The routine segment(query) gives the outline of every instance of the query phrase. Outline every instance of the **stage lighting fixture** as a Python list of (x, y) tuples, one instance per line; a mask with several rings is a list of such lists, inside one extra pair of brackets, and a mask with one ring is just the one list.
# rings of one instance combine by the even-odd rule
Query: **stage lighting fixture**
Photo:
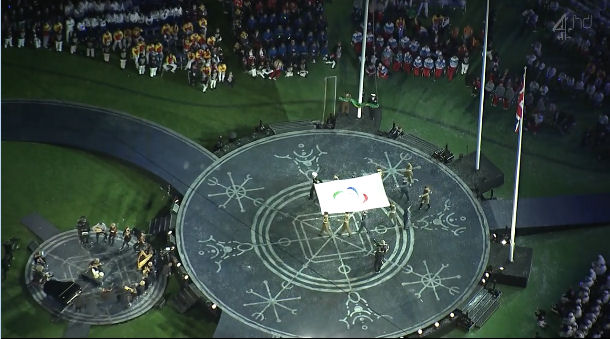
[(501, 243), (503, 246), (507, 244), (507, 241), (504, 239), (502, 239)]
[(450, 318), (454, 318), (455, 316), (456, 315), (452, 312), (449, 314)]
[(435, 322), (434, 324), (435, 328), (438, 328), (440, 326), (439, 322)]
[(166, 251), (170, 251), (171, 250), (170, 247), (166, 247), (165, 250)]
[(175, 246), (172, 246), (171, 249), (172, 251), (175, 250)]
[(504, 269), (503, 265), (502, 267), (501, 265), (499, 268), (500, 271), (503, 271)]
[(217, 307), (217, 306), (214, 302), (211, 306), (211, 309), (215, 310)]
[(169, 230), (167, 234), (170, 235), (173, 233), (171, 229), (170, 232)]
[(489, 276), (490, 276), (488, 272), (485, 272), (484, 276), (485, 274), (485, 278), (489, 278)]
[(176, 265), (176, 267), (181, 267), (182, 265), (179, 261)]
[(186, 273), (184, 276), (184, 280), (188, 280), (189, 278), (189, 277)]
[(486, 282), (485, 278), (484, 278), (480, 281), (484, 284), (486, 283)]
[(422, 335), (423, 332), (422, 329), (418, 329), (417, 333), (420, 335)]

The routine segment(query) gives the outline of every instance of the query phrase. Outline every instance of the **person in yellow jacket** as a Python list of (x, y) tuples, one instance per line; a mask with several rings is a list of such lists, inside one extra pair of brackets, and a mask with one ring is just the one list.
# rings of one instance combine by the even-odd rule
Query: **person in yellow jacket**
[(120, 29), (118, 29), (114, 32), (113, 37), (113, 41), (112, 50), (114, 52), (118, 46), (119, 50), (120, 49), (122, 45), (122, 41), (124, 37), (124, 34), (122, 30)]
[(122, 47), (126, 47), (124, 48), (129, 49), (132, 47), (133, 37), (132, 30), (128, 28), (127, 28), (122, 32), (124, 33)]
[(172, 35), (172, 29), (170, 25), (170, 24), (167, 23), (163, 25), (161, 31), (162, 35)]
[(50, 24), (47, 22), (45, 22), (42, 27), (42, 44), (43, 48), (49, 48), (49, 43), (50, 33), (52, 28)]
[(150, 62), (150, 56), (155, 50), (155, 44), (153, 43), (146, 45), (146, 63), (149, 64)]
[(182, 28), (183, 32), (187, 35), (189, 35), (193, 33), (193, 24), (190, 22), (185, 22), (184, 24), (183, 22)]
[(177, 68), (176, 62), (176, 58), (173, 53), (169, 53), (166, 57), (165, 59), (165, 63), (163, 65), (163, 69), (166, 71), (170, 70), (174, 74)]
[(209, 49), (204, 49), (202, 55), (204, 60), (206, 60), (206, 61), (211, 59), (211, 53)]
[(205, 36), (207, 33), (207, 19), (204, 17), (203, 17), (198, 20), (199, 30), (200, 33)]
[(110, 54), (110, 46), (112, 42), (113, 38), (111, 33), (108, 30), (102, 34), (102, 45), (103, 57), (105, 62), (109, 62)]
[(211, 48), (215, 45), (216, 39), (214, 36), (211, 36), (207, 38), (207, 43), (209, 47), (210, 48)]
[(185, 66), (185, 69), (189, 70), (190, 69), (193, 62), (195, 62), (195, 53), (191, 52), (187, 52), (186, 54), (186, 58), (187, 62)]
[(131, 48), (131, 55), (133, 60), (136, 67), (137, 70), (138, 68), (138, 61), (140, 53), (140, 49), (139, 46), (136, 45)]
[(220, 82), (224, 82), (227, 68), (226, 64), (222, 63), (219, 63), (217, 67), (218, 71), (219, 78), (218, 78)]
[(161, 62), (164, 58), (163, 57), (163, 46), (161, 42), (157, 42), (155, 45), (155, 51), (160, 57), (159, 61)]
[(53, 25), (53, 30), (55, 33), (55, 48), (57, 52), (62, 52), (63, 40), (63, 24), (59, 21)]

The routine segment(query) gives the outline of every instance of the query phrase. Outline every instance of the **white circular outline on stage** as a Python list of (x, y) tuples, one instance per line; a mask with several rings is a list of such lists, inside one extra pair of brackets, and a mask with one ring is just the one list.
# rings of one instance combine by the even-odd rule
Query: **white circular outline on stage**
[[(392, 278), (401, 271), (402, 267), (407, 263), (413, 252), (414, 238), (414, 232), (411, 226), (407, 238), (408, 245), (400, 246), (400, 253), (396, 253), (399, 246), (392, 246), (392, 252), (386, 260), (394, 263), (391, 269), (387, 268), (376, 274), (371, 273), (364, 276), (354, 277), (355, 281), (348, 282), (343, 279), (336, 280), (317, 278), (300, 272), (284, 262), (274, 250), (268, 246), (254, 246), (255, 251), (261, 260), (269, 270), (282, 279), (294, 285), (319, 292), (344, 293), (351, 287), (351, 291), (358, 291), (378, 285)], [(307, 196), (311, 183), (305, 182), (285, 188), (266, 200), (265, 205), (257, 210), (251, 229), (251, 239), (253, 244), (266, 243), (259, 237), (263, 236), (262, 232), (256, 232), (257, 230), (264, 231), (264, 238), (269, 239), (270, 224), (279, 210), (296, 199), (302, 199)], [(395, 227), (396, 239), (398, 243), (403, 237), (404, 229)], [(296, 278), (304, 275), (307, 279), (298, 280)], [(333, 283), (320, 283), (329, 280)], [(401, 258), (399, 262), (395, 262), (396, 258)], [(276, 265), (273, 267), (270, 261)], [(305, 285), (309, 283), (315, 286)], [(286, 194), (286, 190), (291, 192)]]

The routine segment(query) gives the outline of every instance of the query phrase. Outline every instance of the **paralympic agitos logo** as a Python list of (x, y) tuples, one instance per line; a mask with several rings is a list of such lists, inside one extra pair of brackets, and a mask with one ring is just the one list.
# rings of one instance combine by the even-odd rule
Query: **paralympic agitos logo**
[[(355, 187), (351, 186), (344, 190), (339, 190), (334, 192), (333, 195), (333, 199), (336, 199), (335, 200), (339, 198), (346, 199), (357, 199), (355, 200), (359, 201), (362, 199), (361, 203), (363, 204), (367, 202), (368, 200), (368, 195), (364, 193), (362, 193), (362, 198), (361, 195)], [(347, 194), (342, 194), (342, 193), (346, 193)]]

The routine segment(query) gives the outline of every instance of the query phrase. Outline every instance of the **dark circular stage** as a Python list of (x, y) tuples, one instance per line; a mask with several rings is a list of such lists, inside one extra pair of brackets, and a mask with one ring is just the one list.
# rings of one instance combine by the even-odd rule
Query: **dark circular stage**
[[(393, 140), (359, 132), (336, 130), (317, 130), (282, 134), (266, 138), (244, 146), (221, 158), (204, 171), (193, 184), (181, 204), (177, 228), (178, 249), (187, 271), (197, 287), (226, 313), (243, 323), (274, 335), (308, 337), (352, 337), (397, 336), (416, 331), (441, 319), (457, 308), (469, 296), (483, 274), (489, 254), (488, 225), (481, 206), (464, 183), (446, 167), (419, 151)], [(339, 235), (343, 214), (330, 215), (331, 236), (320, 235), (322, 217), (317, 200), (309, 200), (312, 172), (317, 172), (324, 182), (332, 180), (334, 175), (344, 179), (375, 173), (381, 167), (384, 186), (389, 199), (396, 203), (400, 222), (407, 207), (411, 205), (411, 226), (406, 230), (390, 221), (388, 208), (368, 210), (366, 229), (360, 227), (361, 212), (351, 214), (351, 235)], [(373, 269), (375, 242), (382, 240), (390, 244), (386, 262), (377, 275)], [(414, 182), (409, 190), (410, 202), (400, 191), (405, 165), (410, 162), (413, 166)], [(430, 209), (419, 209), (419, 197), (425, 185), (432, 189)]]
[[(82, 293), (73, 303), (62, 309), (43, 291), (42, 286), (33, 282), (33, 272), (32, 265), (34, 253), (30, 256), (25, 274), (26, 284), (34, 299), (50, 312), (65, 320), (95, 325), (115, 324), (133, 319), (145, 313), (161, 300), (168, 281), (160, 275), (156, 278), (151, 280), (151, 284), (144, 294), (133, 299), (130, 305), (125, 295), (129, 293), (124, 290), (124, 286), (133, 286), (142, 279), (142, 272), (137, 269), (136, 260), (136, 254), (132, 248), (136, 240), (132, 239), (131, 246), (120, 250), (122, 243), (121, 238), (112, 245), (106, 244), (101, 236), (97, 243), (95, 236), (91, 237), (92, 242), (90, 248), (84, 248), (81, 244), (76, 230), (56, 234), (41, 244), (36, 250), (44, 253), (48, 267), (48, 271), (53, 273), (53, 279), (60, 281), (74, 281), (81, 287)], [(105, 275), (99, 284), (83, 277), (82, 273), (87, 271), (89, 263), (95, 258), (99, 258), (103, 264)]]

